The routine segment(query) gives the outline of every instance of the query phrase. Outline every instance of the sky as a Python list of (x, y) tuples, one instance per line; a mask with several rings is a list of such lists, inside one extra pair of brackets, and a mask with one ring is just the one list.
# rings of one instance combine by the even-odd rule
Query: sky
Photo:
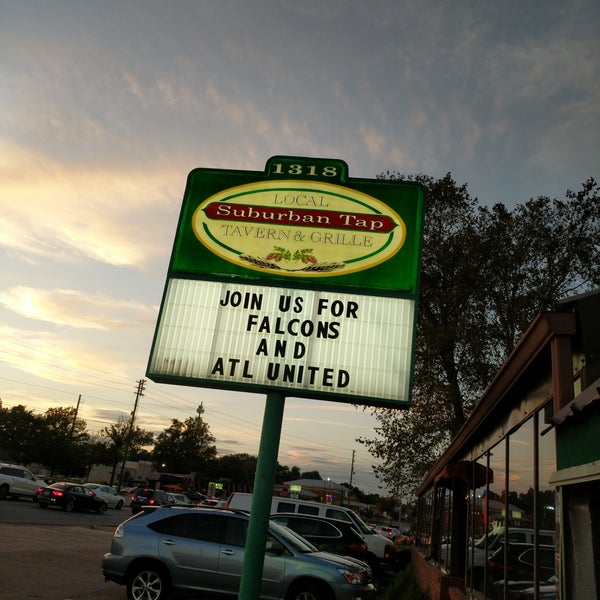
[[(144, 377), (187, 176), (196, 167), (261, 171), (271, 156), (282, 155), (343, 159), (351, 177), (372, 178), (387, 172), (443, 177), (448, 172), (482, 204), (502, 203), (510, 207), (541, 195), (562, 198), (590, 177), (598, 178), (600, 149), (600, 5), (597, 0), (509, 0), (502, 2), (423, 0), (276, 0), (127, 0), (96, 2), (57, 0), (0, 0), (0, 397), (5, 408), (21, 404), (39, 413), (52, 406), (75, 406), (81, 394), (80, 413), (94, 432), (132, 413), (138, 381)], [(287, 397), (277, 462), (342, 482), (349, 481), (354, 456), (353, 484), (368, 492), (388, 493), (372, 474), (376, 461), (356, 439), (374, 437), (377, 422), (370, 411), (340, 403)], [(219, 453), (257, 453), (266, 399), (262, 395), (158, 384), (148, 380), (136, 414), (136, 425), (160, 433), (174, 418), (186, 419), (201, 402)]]

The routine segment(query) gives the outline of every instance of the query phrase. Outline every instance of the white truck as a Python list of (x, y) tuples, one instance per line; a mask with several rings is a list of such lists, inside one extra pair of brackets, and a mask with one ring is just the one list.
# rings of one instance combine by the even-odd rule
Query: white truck
[[(394, 546), (389, 538), (378, 533), (370, 527), (352, 510), (346, 507), (304, 500), (279, 497), (273, 497), (271, 505), (271, 513), (298, 513), (337, 519), (352, 523), (355, 529), (363, 536), (368, 547), (368, 551), (374, 558), (370, 563), (377, 563), (384, 570), (395, 568), (396, 555)], [(230, 495), (224, 508), (241, 510), (250, 512), (252, 500), (252, 493), (235, 492)]]

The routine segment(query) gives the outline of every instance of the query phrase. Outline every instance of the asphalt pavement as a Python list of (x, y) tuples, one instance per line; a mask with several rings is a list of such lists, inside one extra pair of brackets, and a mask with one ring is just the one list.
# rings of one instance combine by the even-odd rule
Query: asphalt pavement
[(46, 600), (126, 600), (125, 588), (113, 583), (105, 583), (100, 570), (101, 557), (109, 550), (114, 528), (105, 526), (70, 526), (60, 525), (50, 526), (1, 523), (0, 528), (0, 577), (3, 600), (25, 600), (38, 598)]
[(90, 513), (67, 513), (53, 509), (40, 509), (31, 502), (1, 501), (0, 507), (0, 597), (4, 600), (30, 600), (39, 598), (45, 600), (126, 600), (126, 588), (111, 582), (105, 582), (100, 569), (100, 565), (103, 554), (109, 551), (112, 536), (116, 525), (130, 516), (130, 511), (126, 509), (119, 511), (111, 510), (101, 516)]

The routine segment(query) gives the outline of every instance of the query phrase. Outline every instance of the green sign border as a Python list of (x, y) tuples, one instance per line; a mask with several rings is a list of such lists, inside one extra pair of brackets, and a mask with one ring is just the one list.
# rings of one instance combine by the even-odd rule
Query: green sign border
[[(412, 351), (414, 356), (419, 282), (425, 207), (425, 189), (420, 184), (413, 182), (349, 178), (347, 164), (340, 160), (276, 155), (267, 160), (265, 171), (250, 171), (198, 168), (190, 172), (188, 176), (159, 315), (150, 357), (153, 353), (158, 329), (163, 310), (168, 281), (173, 278), (214, 281), (236, 284), (284, 287), (297, 290), (309, 289), (412, 299), (415, 303)], [(400, 250), (389, 259), (370, 268), (348, 274), (317, 278), (281, 275), (270, 272), (264, 273), (232, 263), (216, 255), (199, 241), (192, 228), (191, 219), (199, 205), (211, 196), (238, 186), (266, 181), (296, 180), (301, 185), (303, 181), (318, 181), (335, 184), (370, 196), (394, 210), (404, 221), (406, 228), (406, 238)], [(286, 395), (381, 407), (406, 408), (410, 406), (410, 400), (389, 401), (367, 396), (348, 395), (299, 389), (290, 394), (290, 389), (284, 387), (190, 378), (150, 373), (150, 359), (146, 375), (155, 382), (257, 393), (279, 392)], [(414, 360), (412, 360), (410, 378), (412, 387)]]

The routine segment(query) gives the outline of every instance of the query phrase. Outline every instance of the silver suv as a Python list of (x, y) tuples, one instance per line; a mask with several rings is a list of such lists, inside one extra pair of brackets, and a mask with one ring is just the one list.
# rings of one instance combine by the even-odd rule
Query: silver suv
[(2, 463), (0, 466), (0, 499), (11, 497), (28, 497), (35, 500), (37, 493), (39, 487), (45, 487), (46, 483), (36, 478), (29, 470), (22, 466)]
[[(249, 518), (247, 514), (224, 510), (176, 507), (161, 507), (146, 509), (119, 525), (115, 531), (111, 545), (111, 552), (105, 555), (102, 562), (102, 571), (105, 579), (126, 585), (129, 600), (164, 600), (172, 590), (205, 595), (216, 593), (237, 599), (244, 560), (244, 551)], [(270, 521), (264, 564), (261, 598), (295, 600), (374, 600), (375, 594), (371, 571), (364, 562), (320, 551), (286, 528)]]

